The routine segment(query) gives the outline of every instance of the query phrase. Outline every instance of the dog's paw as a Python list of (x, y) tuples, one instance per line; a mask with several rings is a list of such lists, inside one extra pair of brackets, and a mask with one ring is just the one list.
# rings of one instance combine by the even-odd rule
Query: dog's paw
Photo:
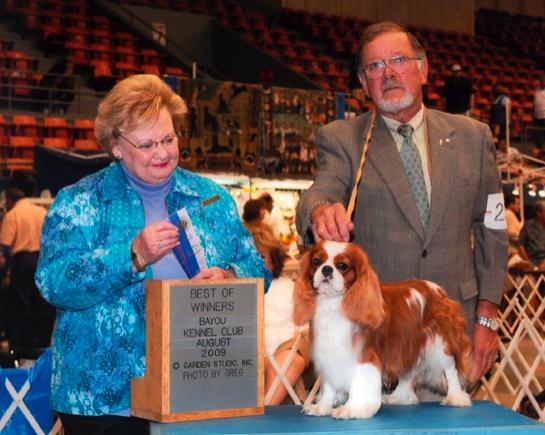
[(470, 397), (465, 391), (461, 391), (456, 393), (447, 395), (447, 397), (440, 404), (446, 406), (467, 407), (472, 405)]
[(330, 415), (332, 411), (332, 409), (328, 407), (321, 406), (317, 404), (308, 404), (303, 406), (303, 413), (313, 416), (323, 416)]
[(332, 417), (339, 419), (364, 419), (372, 417), (377, 413), (380, 408), (381, 404), (380, 402), (368, 402), (364, 404), (356, 407), (348, 405), (344, 405), (334, 409), (332, 413)]
[(419, 400), (414, 391), (406, 391), (401, 394), (397, 392), (387, 395), (383, 395), (382, 398), (383, 403), (393, 405), (409, 405), (418, 404)]

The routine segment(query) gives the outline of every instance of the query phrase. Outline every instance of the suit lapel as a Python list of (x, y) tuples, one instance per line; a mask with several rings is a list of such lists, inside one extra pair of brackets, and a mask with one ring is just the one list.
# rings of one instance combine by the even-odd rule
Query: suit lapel
[(431, 157), (431, 204), (429, 221), (425, 239), (424, 248), (428, 244), (437, 230), (448, 206), (448, 202), (450, 197), (449, 193), (453, 187), (456, 171), (456, 157), (453, 137), (454, 129), (445, 122), (433, 111), (426, 110), (428, 135)]
[(404, 214), (420, 238), (424, 241), (424, 230), (418, 214), (415, 201), (409, 184), (405, 175), (405, 171), (397, 148), (395, 142), (381, 116), (377, 115), (376, 125), (369, 146), (368, 157), (382, 178)]

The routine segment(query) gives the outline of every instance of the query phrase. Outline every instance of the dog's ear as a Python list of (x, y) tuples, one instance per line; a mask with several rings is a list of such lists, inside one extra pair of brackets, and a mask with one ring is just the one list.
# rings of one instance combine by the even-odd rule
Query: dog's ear
[(300, 258), (299, 276), (295, 282), (294, 297), (294, 308), (293, 317), (295, 325), (302, 325), (312, 320), (315, 311), (316, 301), (316, 297), (315, 292), (311, 284), (312, 276), (311, 276), (313, 269), (311, 265), (311, 261), (313, 250), (309, 250)]
[(354, 245), (351, 248), (351, 254), (354, 261), (357, 277), (353, 284), (347, 291), (342, 303), (343, 309), (348, 318), (355, 323), (375, 329), (379, 327), (385, 317), (382, 295), (378, 278), (371, 266), (366, 255), (361, 248)]

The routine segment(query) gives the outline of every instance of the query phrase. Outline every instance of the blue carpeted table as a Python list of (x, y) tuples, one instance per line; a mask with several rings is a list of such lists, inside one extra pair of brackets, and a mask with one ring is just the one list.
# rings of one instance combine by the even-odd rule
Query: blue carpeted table
[(261, 416), (165, 424), (151, 422), (151, 435), (196, 434), (366, 434), (383, 435), (416, 434), (461, 434), (465, 435), (476, 434), (501, 435), (522, 434), (545, 434), (545, 425), (488, 401), (475, 401), (471, 408), (456, 408), (440, 406), (438, 402), (430, 402), (412, 406), (383, 406), (375, 418), (364, 420), (336, 420), (330, 417), (313, 417), (302, 415), (298, 406), (283, 406), (267, 407), (265, 415)]

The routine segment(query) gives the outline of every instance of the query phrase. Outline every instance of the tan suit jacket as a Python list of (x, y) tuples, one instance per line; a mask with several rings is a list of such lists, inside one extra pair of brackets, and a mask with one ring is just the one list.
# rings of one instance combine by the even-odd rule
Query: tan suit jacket
[[(507, 234), (505, 230), (492, 230), (483, 224), (489, 194), (502, 192), (495, 160), (495, 150), (489, 128), (484, 124), (463, 116), (425, 109), (431, 160), (431, 204), (428, 228), (424, 229), (419, 218), (414, 199), (395, 142), (381, 117), (377, 115), (377, 121), (370, 143), (353, 219), (355, 242), (363, 246), (369, 255), (372, 264), (382, 281), (394, 281), (412, 278), (419, 278), (433, 281), (446, 288), (451, 298), (461, 302), (470, 330), (478, 299), (486, 299), (499, 304), (502, 296), (507, 259)], [(297, 209), (297, 227), (300, 234), (305, 234), (309, 224), (309, 210), (317, 201), (340, 202), (347, 205), (360, 161), (363, 141), (370, 123), (370, 114), (366, 113), (348, 121), (336, 121), (321, 128), (317, 134), (318, 170), (314, 184), (303, 194)]]

